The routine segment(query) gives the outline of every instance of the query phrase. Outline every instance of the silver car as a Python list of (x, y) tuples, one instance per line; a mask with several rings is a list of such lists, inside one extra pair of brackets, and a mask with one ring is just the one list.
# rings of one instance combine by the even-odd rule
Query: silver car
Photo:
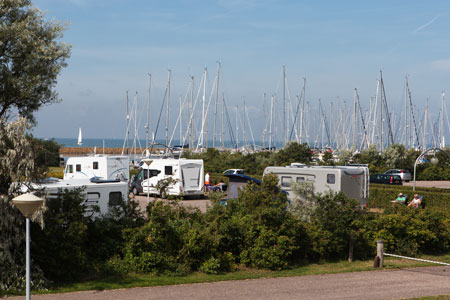
[(403, 183), (404, 182), (409, 182), (411, 179), (411, 174), (408, 170), (404, 169), (391, 169), (387, 171), (383, 174), (392, 175), (399, 175), (401, 178)]

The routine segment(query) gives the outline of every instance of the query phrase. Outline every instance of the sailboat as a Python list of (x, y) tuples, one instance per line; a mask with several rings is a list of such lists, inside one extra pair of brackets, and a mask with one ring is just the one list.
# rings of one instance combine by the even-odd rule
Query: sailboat
[(79, 129), (78, 141), (78, 145), (80, 145), (81, 147), (82, 143), (82, 132), (80, 127)]

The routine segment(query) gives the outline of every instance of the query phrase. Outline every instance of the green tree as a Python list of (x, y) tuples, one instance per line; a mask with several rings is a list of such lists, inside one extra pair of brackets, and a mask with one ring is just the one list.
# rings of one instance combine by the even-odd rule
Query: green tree
[[(11, 181), (31, 181), (36, 175), (36, 171), (32, 143), (26, 132), (34, 121), (33, 114), (43, 105), (58, 101), (58, 96), (54, 89), (59, 71), (66, 65), (65, 60), (70, 56), (70, 47), (64, 43), (60, 41), (64, 26), (54, 21), (46, 21), (43, 15), (38, 9), (33, 7), (30, 0), (1, 0), (0, 5), (0, 233), (0, 282), (0, 289), (19, 289), (24, 288), (24, 266), (23, 251), (25, 243), (23, 229), (23, 216), (11, 205)], [(42, 284), (42, 272), (34, 271), (32, 275), (33, 288)], [(17, 120), (12, 120), (11, 116), (17, 112), (21, 115)]]
[(406, 158), (406, 148), (404, 145), (400, 144), (394, 144), (387, 147), (383, 153), (382, 153), (381, 157), (384, 163), (386, 168), (390, 169), (391, 168), (395, 168), (405, 164)]
[(311, 163), (312, 154), (311, 150), (306, 143), (300, 144), (296, 142), (290, 142), (283, 148), (274, 154), (274, 160), (277, 165), (288, 165), (294, 162), (305, 163)]
[(60, 41), (64, 26), (54, 20), (46, 21), (41, 11), (33, 7), (30, 0), (2, 0), (0, 6), (0, 121), (6, 122), (12, 109), (16, 110), (30, 121), (34, 120), (33, 113), (39, 109), (42, 105), (59, 101), (58, 95), (54, 89), (57, 81), (57, 77), (62, 68), (66, 65), (65, 61), (70, 55), (70, 46)]

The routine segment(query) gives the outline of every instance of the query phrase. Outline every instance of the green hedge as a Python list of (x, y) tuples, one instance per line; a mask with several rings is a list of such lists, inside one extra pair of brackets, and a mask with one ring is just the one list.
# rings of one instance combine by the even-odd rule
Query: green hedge
[(392, 206), (391, 201), (396, 199), (400, 192), (408, 195), (408, 201), (410, 201), (415, 193), (423, 196), (423, 201), (427, 208), (433, 208), (445, 210), (450, 210), (450, 189), (430, 188), (417, 188), (414, 193), (411, 186), (396, 186), (377, 184), (370, 184), (370, 194), (368, 204), (372, 208), (384, 208)]

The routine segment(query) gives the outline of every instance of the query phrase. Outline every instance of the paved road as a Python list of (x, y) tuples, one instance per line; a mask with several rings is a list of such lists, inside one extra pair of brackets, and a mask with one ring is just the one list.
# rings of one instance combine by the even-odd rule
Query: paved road
[[(211, 202), (207, 199), (190, 199), (186, 200), (180, 201), (180, 204), (186, 207), (190, 207), (188, 206), (199, 208), (202, 212), (206, 212), (207, 207), (210, 203)], [(142, 211), (145, 211), (147, 202), (147, 197), (142, 195), (140, 196), (136, 196), (135, 198), (139, 203), (139, 205)], [(155, 197), (149, 197), (149, 201), (166, 201), (162, 199)]]
[[(249, 280), (167, 286), (98, 291), (92, 291), (47, 295), (36, 295), (31, 298), (38, 300), (52, 300), (119, 299), (123, 300), (140, 299), (162, 299), (166, 300), (191, 299), (210, 300), (208, 299), (225, 300), (256, 299), (260, 300), (271, 299), (312, 299), (316, 300), (325, 299), (356, 299), (360, 300), (371, 299), (401, 299), (437, 295), (450, 294), (450, 267), (427, 267), (399, 270), (388, 270), (335, 274)], [(13, 297), (7, 299), (22, 299), (25, 297)]]
[[(450, 181), (416, 181), (416, 187), (430, 187), (441, 188), (450, 189)], [(408, 186), (413, 186), (413, 181), (409, 181), (411, 182), (404, 182), (403, 185)]]

